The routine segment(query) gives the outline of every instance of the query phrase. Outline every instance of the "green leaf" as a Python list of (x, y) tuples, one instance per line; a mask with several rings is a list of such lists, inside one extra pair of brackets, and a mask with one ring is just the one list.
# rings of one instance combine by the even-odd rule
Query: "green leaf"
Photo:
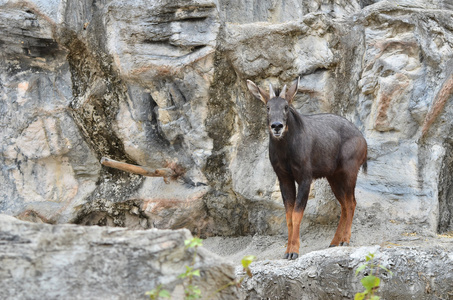
[(194, 237), (190, 239), (184, 241), (185, 247), (186, 249), (190, 248), (194, 248), (197, 247), (202, 246), (202, 242), (203, 240), (197, 237)]
[(363, 293), (356, 293), (354, 299), (355, 300), (363, 300), (366, 294), (365, 292)]
[(193, 286), (192, 292), (196, 295), (201, 295), (201, 289), (197, 286)]
[(366, 260), (367, 262), (372, 260), (373, 258), (374, 260), (374, 255), (375, 257), (374, 253), (370, 253), (366, 256)]
[(163, 289), (162, 288), (162, 284), (160, 284), (154, 289), (145, 293), (145, 295), (149, 296), (151, 300), (152, 299), (165, 298), (170, 298), (170, 294), (167, 290)]
[(166, 290), (161, 290), (159, 293), (159, 297), (164, 298), (170, 298), (171, 296), (170, 292)]
[(381, 298), (378, 296), (372, 295), (374, 296), (371, 296), (370, 300), (378, 300)]
[(145, 293), (146, 296), (149, 296), (150, 299), (154, 299), (158, 298), (156, 296), (156, 292), (158, 292), (154, 289)]
[(186, 271), (185, 272), (180, 274), (179, 276), (178, 274), (178, 278), (184, 278), (190, 275), (191, 272), (193, 268), (189, 266), (184, 266), (186, 267)]
[(198, 286), (190, 285), (189, 285), (185, 291), (186, 297), (186, 299), (197, 299), (201, 298), (201, 290)]
[(362, 284), (368, 292), (371, 292), (372, 289), (376, 287), (379, 287), (380, 283), (380, 279), (378, 277), (371, 275), (369, 276), (367, 276), (361, 279), (361, 282)]
[(184, 266), (186, 267), (186, 271), (183, 273), (178, 275), (178, 278), (184, 278), (189, 277), (196, 276), (200, 277), (200, 270), (196, 269), (195, 271), (194, 268), (195, 267), (188, 266)]
[(246, 255), (248, 256), (244, 256), (241, 261), (242, 263), (242, 265), (244, 269), (248, 269), (250, 265), (255, 259), (256, 257), (253, 255)]
[(363, 271), (367, 266), (366, 264), (362, 264), (364, 265), (360, 265), (357, 269), (355, 275), (356, 273), (356, 277), (357, 276), (359, 272)]

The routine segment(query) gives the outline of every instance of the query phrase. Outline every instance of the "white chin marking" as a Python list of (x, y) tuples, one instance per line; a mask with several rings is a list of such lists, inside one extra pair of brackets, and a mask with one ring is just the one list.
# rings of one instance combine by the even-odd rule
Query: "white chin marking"
[(273, 133), (272, 132), (273, 137), (278, 139), (282, 137), (284, 135), (281, 133), (277, 133), (279, 134)]

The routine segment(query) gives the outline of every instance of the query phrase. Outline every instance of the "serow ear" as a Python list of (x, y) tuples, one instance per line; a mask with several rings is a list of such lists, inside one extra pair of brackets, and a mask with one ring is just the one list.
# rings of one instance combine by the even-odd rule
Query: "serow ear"
[(290, 87), (286, 93), (285, 98), (288, 102), (290, 104), (291, 104), (296, 94), (297, 94), (300, 77), (298, 77), (297, 81)]
[(247, 80), (247, 86), (249, 90), (256, 98), (260, 100), (264, 103), (265, 103), (266, 105), (269, 100), (269, 94), (262, 89), (257, 86), (256, 84), (249, 80)]

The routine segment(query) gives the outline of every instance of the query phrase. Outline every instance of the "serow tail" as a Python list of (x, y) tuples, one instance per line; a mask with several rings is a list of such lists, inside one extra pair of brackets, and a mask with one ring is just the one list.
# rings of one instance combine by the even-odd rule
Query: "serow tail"
[(362, 166), (362, 169), (365, 174), (367, 174), (367, 169), (368, 169), (367, 165), (367, 161), (366, 159)]

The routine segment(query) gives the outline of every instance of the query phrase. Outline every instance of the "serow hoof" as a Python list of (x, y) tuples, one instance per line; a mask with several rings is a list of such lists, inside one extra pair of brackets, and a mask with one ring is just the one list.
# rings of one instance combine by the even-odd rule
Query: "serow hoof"
[(289, 256), (288, 260), (289, 258), (289, 260), (293, 260), (297, 259), (299, 255), (296, 253), (290, 253)]
[(332, 244), (328, 246), (330, 247), (328, 248), (337, 247), (337, 245), (333, 244)]
[(289, 253), (285, 253), (283, 259), (289, 259), (289, 255), (291, 255)]
[(349, 246), (349, 243), (345, 242), (341, 242), (340, 245), (341, 246)]

